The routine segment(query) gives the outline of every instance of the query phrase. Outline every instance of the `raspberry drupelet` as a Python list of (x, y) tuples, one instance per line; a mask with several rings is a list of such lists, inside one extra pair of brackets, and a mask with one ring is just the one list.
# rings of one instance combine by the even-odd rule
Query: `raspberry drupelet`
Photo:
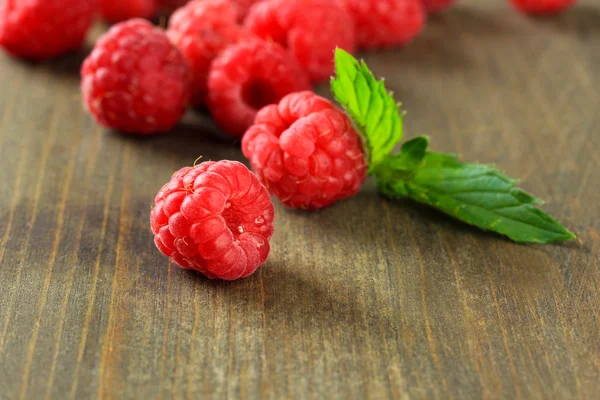
[(176, 45), (186, 59), (191, 68), (193, 76), (193, 85), (192, 104), (199, 105), (206, 103), (207, 93), (207, 79), (212, 61), (218, 56), (229, 46), (254, 36), (237, 24), (237, 11), (233, 3), (227, 0), (194, 0), (176, 11), (170, 19), (167, 34), (172, 42)]
[(313, 210), (322, 208), (358, 193), (366, 177), (367, 165), (360, 138), (346, 115), (338, 109), (329, 101), (311, 92), (300, 92), (284, 97), (279, 104), (266, 107), (257, 114), (254, 125), (247, 131), (242, 140), (242, 149), (244, 154), (250, 161), (253, 169), (271, 193), (288, 207)]
[(317, 0), (271, 0), (257, 3), (250, 9), (245, 21), (245, 25), (250, 31), (267, 40), (273, 40), (289, 50), (308, 74), (312, 82), (318, 82), (328, 79), (334, 71), (333, 54), (336, 46), (352, 53), (355, 48), (355, 37), (353, 19), (340, 2), (336, 0), (327, 1)]
[(309, 79), (293, 57), (276, 43), (256, 39), (242, 42), (227, 49), (213, 62), (208, 81), (209, 94), (208, 105), (215, 122), (227, 133), (235, 137), (241, 137), (247, 128), (251, 126), (258, 111), (265, 106), (278, 103), (287, 94), (311, 89)]
[(126, 20), (132, 18), (151, 18), (156, 14), (158, 7), (156, 0), (121, 0), (117, 1), (113, 0), (97, 0), (100, 15), (106, 20), (112, 22), (116, 22)]
[(205, 162), (194, 167), (186, 167), (174, 173), (171, 179), (158, 193), (155, 198), (155, 206), (151, 213), (151, 226), (157, 248), (180, 267), (197, 270), (209, 278), (232, 280), (249, 276), (262, 264), (266, 261), (270, 251), (269, 241), (273, 233), (274, 209), (268, 192), (255, 175), (239, 162), (225, 160), (217, 162)]
[(81, 87), (85, 105), (98, 122), (107, 127), (134, 134), (149, 134), (167, 131), (175, 126), (187, 107), (190, 96), (190, 73), (189, 68), (182, 55), (170, 42), (164, 32), (143, 19), (132, 19), (113, 26), (103, 37), (98, 40), (92, 52), (84, 62), (81, 71), (82, 78)]
[(426, 12), (421, 0), (344, 0), (346, 6), (353, 18), (355, 26), (357, 46), (362, 49), (383, 48), (403, 45), (409, 42), (421, 32), (424, 27), (426, 19)]
[(57, 56), (81, 48), (96, 12), (96, 0), (32, 0), (26, 1), (4, 0), (0, 5), (0, 46), (16, 57), (37, 61)]

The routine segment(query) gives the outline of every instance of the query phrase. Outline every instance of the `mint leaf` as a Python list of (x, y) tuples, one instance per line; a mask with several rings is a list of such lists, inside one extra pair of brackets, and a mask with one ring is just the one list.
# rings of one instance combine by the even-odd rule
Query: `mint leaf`
[(505, 235), (518, 242), (550, 243), (571, 239), (575, 236), (558, 222), (537, 207), (541, 200), (515, 187), (516, 182), (491, 166), (460, 162), (456, 155), (428, 152), (428, 138), (418, 137), (405, 142), (398, 154), (391, 154), (395, 147), (401, 141), (403, 130), (403, 116), (392, 94), (387, 91), (383, 81), (377, 81), (364, 62), (358, 62), (353, 56), (338, 48), (335, 55), (336, 75), (331, 82), (331, 88), (336, 98), (353, 121), (364, 143), (370, 174), (374, 175), (381, 193), (392, 198), (407, 197), (432, 206), (464, 222)]
[(403, 124), (402, 117), (399, 113), (399, 107), (392, 94), (388, 93), (382, 81), (377, 81), (364, 62), (359, 62), (351, 55), (338, 47), (335, 54), (336, 76), (331, 82), (331, 88), (337, 100), (352, 119), (365, 144), (365, 149), (367, 153), (369, 166), (371, 171), (389, 155), (397, 143), (401, 140)]
[(492, 166), (460, 162), (455, 155), (427, 152), (418, 168), (410, 178), (393, 179), (387, 174), (379, 184), (380, 189), (384, 195), (394, 198), (407, 197), (434, 207), (460, 220), (485, 230), (493, 231), (507, 236), (516, 242), (547, 243), (569, 240), (576, 237), (553, 218), (535, 206), (543, 201), (515, 187), (516, 181), (508, 177)]
[(373, 173), (377, 178), (378, 182), (396, 181), (400, 179), (405, 180), (411, 178), (421, 164), (426, 154), (429, 141), (427, 137), (417, 137), (406, 142), (402, 145), (401, 152), (397, 154), (388, 156), (374, 169)]
[(417, 137), (406, 142), (402, 145), (401, 152), (396, 155), (389, 157), (385, 165), (393, 170), (415, 171), (420, 166), (427, 152), (429, 141), (427, 137), (420, 136), (422, 137)]

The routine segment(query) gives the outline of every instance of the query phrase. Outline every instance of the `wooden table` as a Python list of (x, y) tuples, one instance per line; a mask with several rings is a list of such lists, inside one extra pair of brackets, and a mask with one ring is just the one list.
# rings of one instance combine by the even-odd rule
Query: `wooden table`
[(429, 209), (407, 202), (394, 202), (378, 197), (371, 181), (357, 197), (317, 213), (289, 211), (277, 205), (276, 231), (269, 260), (252, 278), (232, 283), (214, 282), (172, 266), (154, 247), (148, 221), (153, 196), (174, 170), (193, 163), (200, 154), (207, 159), (243, 159), (238, 145), (219, 137), (206, 116), (191, 118), (169, 135), (144, 139), (127, 137), (101, 129), (81, 110), (78, 71), (84, 52), (41, 65), (30, 65), (0, 55), (0, 399), (169, 398), (328, 398), (475, 399), (483, 398), (598, 399), (600, 386), (600, 4), (591, 0), (554, 19), (530, 19), (515, 12), (504, 1), (470, 1), (431, 21), (425, 34), (406, 49), (363, 54), (378, 76), (383, 76), (407, 107), (406, 136), (429, 135), (435, 150), (462, 153), (466, 160), (492, 162), (522, 180), (523, 187), (548, 201), (544, 208), (578, 234), (578, 240), (553, 246), (523, 246), (466, 226)]

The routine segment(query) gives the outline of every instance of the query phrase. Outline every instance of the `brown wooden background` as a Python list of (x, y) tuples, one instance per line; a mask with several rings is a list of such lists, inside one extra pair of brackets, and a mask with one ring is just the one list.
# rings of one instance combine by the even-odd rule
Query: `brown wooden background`
[(242, 159), (239, 146), (219, 137), (206, 116), (190, 119), (172, 134), (148, 139), (129, 138), (101, 129), (81, 110), (78, 86), (78, 67), (84, 52), (42, 65), (30, 65), (0, 55), (0, 399), (232, 398), (569, 399), (599, 398), (600, 382), (600, 2), (587, 1), (556, 19), (533, 19), (517, 14), (504, 1), (464, 1), (462, 5), (430, 21), (427, 32), (408, 48), (363, 55), (378, 75), (384, 77), (408, 109), (407, 136), (429, 134), (436, 150), (462, 153), (467, 160), (496, 163), (512, 176), (522, 177), (522, 187), (547, 200), (544, 208), (578, 234), (579, 240), (555, 246), (524, 246), (469, 228), (424, 207), (378, 198), (370, 181), (359, 196), (316, 214), (278, 209), (270, 261), (251, 278), (233, 283), (214, 282), (174, 267), (154, 249), (148, 219), (152, 197), (174, 170), (193, 163), (197, 157)]

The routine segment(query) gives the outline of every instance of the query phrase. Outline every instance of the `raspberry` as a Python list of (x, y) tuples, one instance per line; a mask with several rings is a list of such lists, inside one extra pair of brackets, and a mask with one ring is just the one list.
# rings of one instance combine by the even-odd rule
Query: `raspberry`
[(157, 8), (156, 0), (121, 0), (117, 1), (113, 0), (99, 0), (98, 3), (99, 11), (103, 18), (112, 22), (121, 21), (132, 18), (149, 18), (155, 15)]
[(453, 5), (456, 1), (457, 0), (422, 0), (423, 4), (428, 12), (431, 13), (438, 13), (443, 11)]
[(42, 60), (63, 54), (81, 47), (91, 24), (96, 11), (96, 5), (95, 0), (31, 0), (27, 1), (5, 0), (0, 3), (0, 46), (15, 56), (32, 60)]
[(271, 193), (278, 197), (283, 204), (291, 208), (319, 209), (357, 194), (366, 177), (366, 163), (361, 141), (346, 115), (335, 107), (331, 102), (310, 92), (301, 92), (286, 96), (279, 104), (266, 107), (259, 112), (253, 125), (244, 136), (242, 142), (243, 153), (250, 161), (253, 169)]
[(175, 12), (170, 20), (167, 33), (172, 42), (178, 47), (190, 65), (193, 73), (193, 88), (192, 103), (200, 105), (206, 103), (207, 91), (207, 78), (212, 61), (229, 46), (253, 35), (236, 24), (237, 12), (234, 5), (227, 0), (195, 0)]
[(217, 162), (206, 162), (194, 167), (186, 167), (176, 172), (168, 183), (164, 185), (155, 198), (155, 204), (150, 217), (152, 231), (155, 236), (156, 247), (180, 267), (198, 270), (209, 278), (232, 280), (249, 276), (267, 259), (270, 249), (269, 240), (273, 233), (274, 208), (266, 188), (259, 182), (258, 178), (241, 163), (233, 161), (221, 161)]
[(89, 111), (101, 125), (130, 133), (147, 134), (169, 130), (176, 124), (186, 109), (190, 95), (190, 72), (182, 56), (170, 42), (164, 32), (143, 19), (133, 19), (116, 25), (98, 40), (93, 51), (84, 62), (81, 70), (82, 80), (81, 87), (85, 103)]
[(334, 72), (333, 53), (336, 46), (353, 53), (355, 47), (354, 36), (354, 28), (352, 17), (338, 1), (306, 0), (272, 0), (258, 3), (251, 8), (245, 21), (245, 25), (253, 32), (262, 38), (275, 41), (288, 49), (296, 58), (300, 64), (307, 72), (311, 81), (318, 82), (327, 79)]
[(552, 14), (559, 13), (565, 10), (574, 4), (578, 0), (511, 0), (511, 3), (517, 8), (523, 12), (533, 14), (543, 15), (546, 14)]
[(403, 45), (407, 43), (420, 33), (424, 26), (426, 18), (426, 13), (420, 0), (345, 0), (347, 7), (354, 19), (358, 46), (365, 49), (380, 48)]
[(275, 104), (287, 94), (310, 89), (310, 84), (302, 69), (293, 58), (278, 44), (257, 39), (257, 40), (242, 42), (229, 48), (213, 62), (208, 81), (209, 93), (208, 106), (217, 124), (232, 136), (241, 137), (247, 128), (252, 125), (256, 113), (263, 107), (270, 104)]

